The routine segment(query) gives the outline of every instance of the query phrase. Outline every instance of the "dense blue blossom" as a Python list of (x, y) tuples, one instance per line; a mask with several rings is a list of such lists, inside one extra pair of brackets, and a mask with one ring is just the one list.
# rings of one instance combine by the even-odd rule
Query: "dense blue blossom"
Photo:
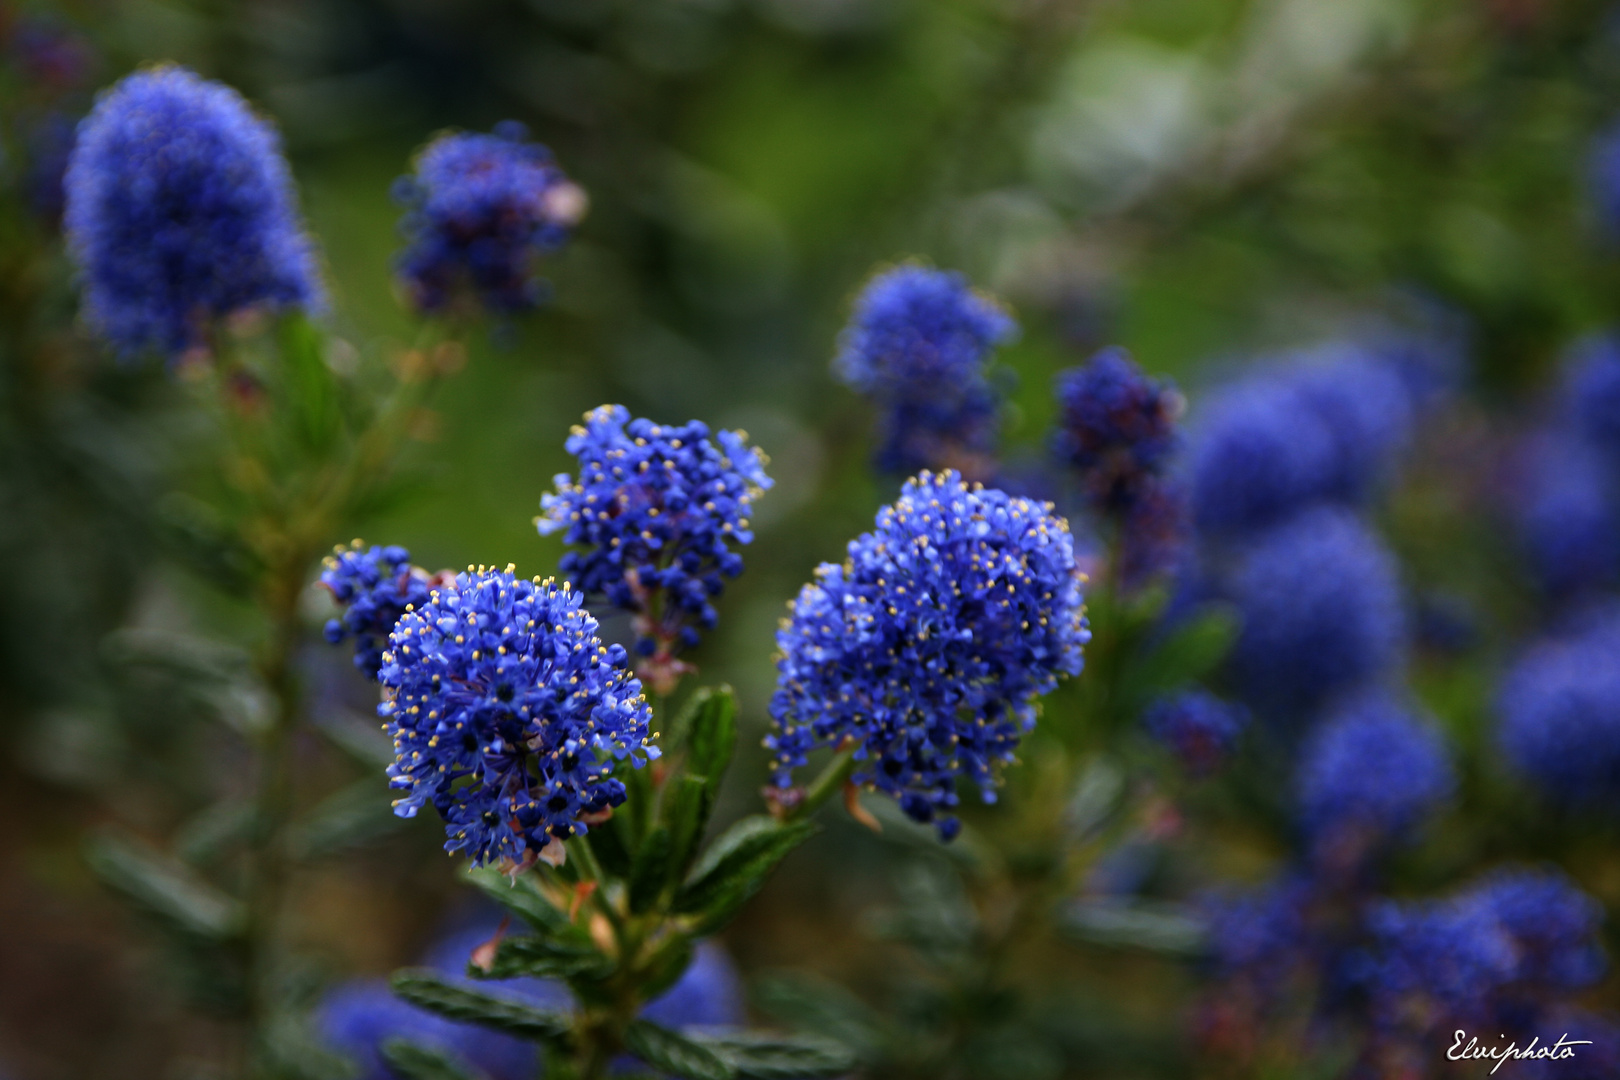
[(409, 242), (399, 261), (399, 273), (413, 305), (423, 311), (441, 312), (466, 291), (492, 311), (511, 312), (532, 307), (543, 298), (543, 285), (535, 270), (538, 257), (561, 247), (587, 208), (584, 192), (564, 175), (545, 146), (528, 142), (521, 124), (502, 124), (491, 134), (451, 133), (436, 138), (417, 157), (414, 174), (396, 184), (396, 196), (408, 208), (401, 227)]
[(1120, 510), (1133, 504), (1144, 487), (1151, 483), (1177, 444), (1176, 421), (1183, 403), (1171, 385), (1148, 378), (1121, 347), (1102, 350), (1083, 365), (1060, 372), (1055, 383), (1060, 415), (1050, 445), (1056, 459), (1077, 471), (1092, 504), (1106, 511)]
[(358, 541), (348, 548), (340, 548), (327, 558), (319, 582), (329, 590), (335, 602), (344, 608), (342, 615), (325, 623), (324, 636), (334, 646), (351, 637), (355, 642), (355, 667), (374, 681), (382, 665), (384, 647), (397, 621), (409, 607), (427, 603), (431, 587), (443, 581), (412, 565), (408, 550), (398, 546), (374, 546), (363, 551)]
[(550, 837), (565, 838), (588, 829), (582, 818), (623, 803), (625, 787), (611, 775), (617, 762), (628, 758), (638, 766), (659, 753), (648, 741), (649, 708), (619, 646), (602, 646), (581, 594), (563, 584), (515, 579), (509, 571), (478, 570), (465, 573), (431, 591), (428, 602), (399, 618), (379, 678), (386, 696), (379, 710), (395, 743), (396, 763), (388, 768), (392, 787), (407, 793), (395, 803), (396, 813), (409, 817), (430, 801), (447, 822), (447, 850), (465, 852), (476, 864), (515, 858), (545, 848)]
[(833, 366), (840, 379), (875, 402), (881, 412), (878, 465), (888, 472), (908, 473), (921, 468), (967, 464), (994, 451), (1000, 400), (985, 374), (993, 348), (1014, 335), (1017, 325), (996, 302), (972, 290), (962, 275), (909, 264), (878, 273), (867, 283), (856, 301)]
[(1568, 802), (1612, 802), (1620, 792), (1620, 617), (1609, 615), (1591, 626), (1534, 644), (1509, 670), (1500, 692), (1501, 740), (1508, 759), (1553, 798)]
[(1246, 710), (1202, 690), (1190, 690), (1156, 701), (1144, 715), (1144, 722), (1150, 734), (1169, 749), (1193, 776), (1206, 776), (1218, 769), (1234, 750), (1238, 739), (1249, 718)]
[(752, 541), (749, 518), (752, 503), (773, 483), (764, 471), (765, 455), (747, 444), (743, 432), (722, 431), (711, 442), (708, 426), (697, 420), (681, 426), (659, 425), (645, 419), (631, 420), (623, 406), (602, 406), (586, 414), (584, 426), (575, 426), (565, 448), (579, 460), (579, 477), (558, 474), (555, 494), (544, 495), (537, 525), (543, 535), (562, 530), (564, 543), (585, 546), (585, 550), (565, 554), (560, 567), (585, 594), (605, 595), (611, 604), (637, 615), (638, 651), (653, 657), (656, 680), (676, 649), (697, 643), (698, 628), (713, 628), (718, 618), (711, 601), (721, 593), (725, 579), (739, 575), (744, 563), (736, 548)]
[(1514, 503), (1517, 530), (1531, 566), (1544, 589), (1557, 596), (1603, 586), (1613, 581), (1620, 566), (1620, 518), (1616, 506), (1611, 464), (1589, 441), (1561, 432), (1544, 432), (1525, 447)]
[(1578, 432), (1606, 451), (1611, 461), (1620, 463), (1620, 339), (1612, 334), (1592, 336), (1577, 344), (1566, 357), (1562, 391), (1564, 409), (1574, 421)]
[(955, 835), (958, 774), (994, 799), (995, 763), (1010, 760), (1021, 734), (1034, 726), (1036, 699), (1054, 688), (1060, 675), (1079, 673), (1087, 631), (1073, 547), (1067, 524), (1040, 504), (964, 483), (956, 473), (922, 474), (904, 484), (899, 500), (878, 513), (875, 529), (850, 543), (845, 564), (823, 564), (801, 592), (779, 632), (778, 687), (770, 705), (776, 728), (765, 744), (774, 751), (777, 783), (784, 788), (811, 749), (853, 740), (859, 765), (854, 780), (896, 797), (904, 811), (916, 821), (938, 820), (942, 836)]
[(1230, 662), (1247, 699), (1265, 714), (1282, 719), (1300, 719), (1328, 696), (1386, 673), (1401, 659), (1403, 620), (1395, 561), (1375, 535), (1351, 513), (1328, 505), (1311, 510), (1257, 537), (1244, 552), (1229, 590), (1242, 616), (1242, 629)]
[(1367, 995), (1373, 1020), (1382, 1028), (1424, 1033), (1487, 1023), (1492, 1019), (1498, 991), (1514, 977), (1518, 962), (1517, 942), (1489, 908), (1463, 896), (1434, 901), (1406, 902), (1383, 901), (1373, 905), (1366, 917), (1369, 945), (1354, 966), (1355, 976)]
[(1302, 748), (1295, 782), (1303, 827), (1318, 857), (1333, 863), (1354, 863), (1363, 853), (1415, 826), (1453, 791), (1455, 780), (1444, 741), (1438, 729), (1417, 717), (1386, 692), (1358, 694), (1339, 704), (1310, 732)]
[(1199, 529), (1211, 536), (1255, 531), (1315, 502), (1358, 502), (1370, 495), (1389, 474), (1397, 454), (1409, 439), (1414, 411), (1410, 393), (1398, 369), (1380, 354), (1349, 343), (1322, 347), (1223, 389), (1204, 405), (1191, 444), (1189, 471), (1194, 517)]
[(1513, 980), (1528, 989), (1558, 992), (1583, 989), (1599, 981), (1607, 965), (1599, 939), (1603, 917), (1602, 904), (1580, 890), (1563, 872), (1549, 867), (1541, 870), (1511, 869), (1494, 872), (1463, 894), (1468, 902), (1478, 903), (1491, 913), (1517, 946)]
[(313, 308), (322, 301), (314, 254), (295, 214), (292, 181), (274, 132), (234, 90), (174, 66), (136, 72), (102, 95), (82, 125), (66, 173), (65, 231), (82, 278), (85, 315), (92, 326), (123, 354), (157, 351), (172, 356), (205, 344), (211, 321), (249, 308)]

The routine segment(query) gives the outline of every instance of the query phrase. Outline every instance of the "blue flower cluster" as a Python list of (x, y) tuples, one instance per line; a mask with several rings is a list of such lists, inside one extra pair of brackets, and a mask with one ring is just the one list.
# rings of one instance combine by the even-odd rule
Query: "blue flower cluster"
[(132, 74), (102, 95), (80, 128), (66, 173), (64, 223), (69, 248), (81, 272), (86, 320), (121, 353), (159, 352), (172, 357), (206, 344), (212, 321), (254, 307), (315, 309), (324, 302), (314, 252), (296, 217), (291, 177), (274, 132), (234, 90), (177, 67), (160, 67)]
[(875, 403), (881, 412), (877, 465), (885, 471), (904, 474), (923, 468), (951, 466), (989, 472), (980, 462), (994, 452), (1001, 402), (986, 373), (993, 349), (1016, 334), (1016, 323), (996, 302), (972, 290), (960, 274), (908, 264), (875, 274), (856, 299), (850, 322), (842, 334), (834, 368), (839, 378)]
[(977, 784), (986, 801), (994, 801), (995, 765), (1010, 760), (1021, 734), (1034, 726), (1036, 699), (1054, 689), (1059, 677), (1080, 672), (1083, 646), (1089, 637), (1068, 525), (1046, 506), (972, 484), (950, 470), (937, 475), (925, 472), (905, 484), (898, 500), (878, 513), (874, 530), (850, 543), (845, 564), (823, 564), (799, 595), (779, 632), (778, 685), (770, 706), (776, 727), (765, 743), (774, 753), (777, 784), (785, 788), (812, 748), (850, 743), (860, 764), (853, 780), (895, 797), (906, 814), (918, 822), (935, 821), (944, 839), (956, 835), (957, 776)]
[(1060, 416), (1050, 442), (1053, 456), (1079, 474), (1091, 503), (1104, 511), (1119, 512), (1135, 503), (1145, 488), (1152, 486), (1178, 442), (1176, 423), (1184, 402), (1171, 385), (1147, 377), (1122, 348), (1103, 349), (1086, 363), (1060, 373), (1055, 384)]
[(1250, 719), (1247, 710), (1201, 690), (1187, 690), (1157, 701), (1144, 713), (1144, 723), (1149, 733), (1175, 755), (1189, 774), (1198, 777), (1208, 776), (1217, 770), (1233, 752), (1239, 737)]
[(435, 577), (411, 564), (408, 550), (398, 546), (374, 546), (363, 550), (358, 540), (347, 548), (340, 547), (325, 560), (320, 582), (344, 610), (341, 616), (329, 620), (324, 626), (324, 639), (335, 646), (352, 637), (355, 642), (354, 666), (369, 678), (375, 681), (383, 662), (384, 647), (397, 621), (407, 610), (427, 603), (432, 586), (444, 583), (443, 577)]
[(1266, 716), (1298, 724), (1333, 694), (1379, 679), (1393, 671), (1403, 658), (1404, 620), (1395, 561), (1376, 536), (1348, 510), (1321, 505), (1257, 536), (1242, 554), (1228, 589), (1242, 616), (1242, 628), (1230, 662), (1247, 700)]
[(1380, 488), (1410, 436), (1414, 412), (1411, 390), (1400, 369), (1383, 351), (1343, 343), (1320, 347), (1288, 364), (1269, 366), (1259, 374), (1223, 389), (1203, 406), (1191, 440), (1189, 471), (1194, 519), (1199, 530), (1211, 537), (1242, 535), (1266, 527), (1316, 502), (1359, 503)]
[(528, 141), (522, 124), (505, 123), (492, 134), (451, 133), (438, 137), (417, 156), (414, 173), (396, 184), (395, 196), (408, 208), (400, 226), (409, 241), (397, 268), (414, 307), (431, 313), (445, 310), (465, 291), (491, 311), (506, 313), (534, 307), (543, 297), (543, 284), (536, 274), (537, 257), (560, 248), (587, 208), (585, 192), (565, 176), (546, 147)]
[(1592, 619), (1588, 624), (1536, 643), (1515, 662), (1505, 677), (1499, 694), (1500, 742), (1509, 760), (1550, 797), (1569, 804), (1610, 805), (1620, 793), (1620, 614), (1611, 611)]
[(379, 675), (386, 699), (378, 709), (395, 744), (396, 762), (388, 769), (392, 787), (407, 793), (394, 803), (397, 815), (411, 817), (429, 801), (446, 821), (447, 850), (464, 852), (477, 864), (520, 859), (545, 847), (550, 840), (588, 831), (584, 818), (623, 803), (626, 788), (612, 776), (616, 763), (629, 758), (637, 767), (660, 755), (649, 739), (650, 710), (620, 646), (602, 646), (581, 595), (564, 584), (516, 579), (510, 571), (471, 570), (432, 590), (426, 603), (399, 618)]
[(555, 493), (544, 495), (536, 524), (542, 536), (562, 530), (564, 543), (586, 547), (564, 555), (560, 569), (586, 594), (603, 595), (615, 606), (635, 614), (639, 653), (653, 658), (652, 675), (660, 683), (675, 651), (698, 642), (698, 628), (712, 628), (718, 619), (712, 601), (744, 566), (736, 547), (752, 542), (749, 518), (752, 503), (771, 485), (763, 453), (748, 445), (743, 432), (720, 431), (711, 442), (709, 428), (699, 420), (673, 427), (630, 417), (626, 409), (615, 405), (593, 409), (570, 435), (565, 449), (579, 460), (579, 477), (558, 474)]
[(1338, 704), (1311, 730), (1302, 747), (1296, 778), (1301, 822), (1317, 857), (1328, 864), (1354, 865), (1369, 851), (1388, 841), (1398, 839), (1451, 794), (1456, 784), (1445, 744), (1439, 732), (1387, 693), (1377, 691), (1358, 695)]

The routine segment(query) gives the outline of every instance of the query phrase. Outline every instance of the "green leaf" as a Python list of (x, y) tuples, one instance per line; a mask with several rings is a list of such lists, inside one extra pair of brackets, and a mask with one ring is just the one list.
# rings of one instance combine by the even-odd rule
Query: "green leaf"
[(584, 975), (600, 978), (611, 972), (614, 965), (611, 959), (601, 954), (585, 935), (581, 935), (579, 940), (560, 940), (552, 938), (526, 936), (501, 939), (488, 972), (469, 963), (466, 973), (473, 978), (498, 980), (527, 976), (563, 979)]
[(870, 1059), (877, 1055), (884, 1041), (880, 1018), (871, 1008), (847, 989), (825, 978), (802, 972), (785, 972), (766, 976), (755, 981), (753, 1001), (762, 1012), (784, 1024), (816, 1033), (852, 1050), (858, 1057)]
[(295, 859), (309, 860), (353, 849), (394, 833), (403, 827), (404, 821), (393, 813), (391, 800), (380, 778), (368, 777), (345, 787), (322, 801), (303, 818), (293, 824), (288, 833), (289, 848)]
[(1061, 912), (1058, 925), (1075, 939), (1094, 944), (1143, 949), (1155, 952), (1184, 956), (1195, 955), (1204, 947), (1205, 924), (1182, 905), (1142, 900), (1098, 900), (1075, 901)]
[(1127, 666), (1122, 673), (1119, 685), (1119, 717), (1132, 720), (1157, 695), (1206, 678), (1222, 663), (1235, 642), (1240, 626), (1239, 616), (1229, 605), (1211, 604), (1172, 629), (1158, 645)]
[(674, 985), (689, 967), (693, 955), (692, 938), (683, 934), (675, 934), (662, 943), (645, 964), (640, 992), (648, 999), (656, 997)]
[(224, 800), (205, 809), (186, 822), (175, 836), (173, 842), (176, 853), (187, 863), (197, 866), (206, 866), (214, 862), (250, 836), (255, 822), (254, 808), (248, 802)]
[(631, 1052), (645, 1063), (660, 1071), (689, 1080), (734, 1080), (735, 1070), (708, 1048), (669, 1029), (640, 1018), (631, 1023), (626, 1032), (626, 1043)]
[(819, 830), (812, 820), (781, 823), (766, 815), (752, 815), (737, 822), (711, 845), (676, 896), (674, 910), (680, 913), (696, 913), (710, 907), (733, 903), (738, 891), (750, 897), (784, 856)]
[(279, 319), (278, 336), (281, 362), (278, 367), (284, 383), (286, 400), (279, 403), (286, 418), (296, 425), (296, 437), (310, 450), (319, 451), (330, 447), (341, 433), (342, 421), (339, 409), (335, 377), (325, 359), (326, 338), (312, 320), (297, 314), (290, 314)]
[(550, 936), (567, 935), (581, 933), (572, 924), (565, 913), (556, 908), (542, 895), (531, 876), (525, 874), (512, 877), (492, 867), (474, 867), (464, 872), (466, 879), (487, 896), (543, 934)]
[(411, 1004), (454, 1020), (474, 1023), (534, 1041), (555, 1040), (565, 1037), (570, 1027), (570, 1017), (564, 1013), (536, 1008), (456, 985), (437, 972), (427, 969), (405, 969), (395, 973), (390, 981), (394, 993)]
[(694, 698), (700, 696), (687, 735), (687, 772), (703, 777), (707, 784), (711, 806), (732, 758), (737, 733), (735, 697), (730, 687), (723, 685), (715, 689), (698, 691)]
[(1124, 773), (1106, 758), (1098, 757), (1087, 764), (1077, 782), (1065, 809), (1064, 822), (1072, 838), (1078, 843), (1091, 838), (1113, 819), (1122, 807), (1125, 782)]
[(672, 877), (672, 843), (669, 829), (662, 825), (654, 828), (646, 837), (635, 857), (629, 877), (629, 911), (635, 915), (643, 914), (654, 906)]
[(660, 810), (661, 826), (667, 829), (670, 837), (670, 852), (667, 868), (670, 878), (677, 879), (684, 874), (695, 858), (713, 807), (712, 791), (705, 777), (687, 773), (678, 773), (666, 783)]
[(855, 1066), (857, 1058), (848, 1048), (828, 1039), (802, 1035), (781, 1035), (758, 1032), (738, 1032), (721, 1035), (693, 1035), (692, 1038), (733, 1068), (738, 1076), (755, 1080), (810, 1080), (843, 1075)]
[(158, 499), (152, 519), (158, 542), (172, 557), (230, 595), (244, 597), (250, 595), (263, 567), (255, 554), (232, 530), (213, 507), (190, 495), (174, 492)]
[(222, 941), (237, 937), (245, 929), (245, 912), (239, 903), (197, 876), (191, 869), (131, 839), (103, 835), (91, 841), (86, 856), (92, 870), (110, 886), (181, 931), (207, 940)]
[(459, 1061), (441, 1051), (398, 1037), (386, 1039), (380, 1046), (381, 1054), (392, 1071), (407, 1080), (479, 1080), (487, 1074), (469, 1068)]

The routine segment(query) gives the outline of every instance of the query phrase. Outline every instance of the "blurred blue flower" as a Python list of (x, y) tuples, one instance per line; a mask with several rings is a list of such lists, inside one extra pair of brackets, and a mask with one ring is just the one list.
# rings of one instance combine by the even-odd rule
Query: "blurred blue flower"
[(122, 354), (156, 351), (172, 357), (207, 344), (211, 321), (255, 307), (316, 309), (323, 301), (314, 252), (296, 217), (292, 181), (274, 130), (232, 89), (177, 67), (160, 67), (134, 73), (103, 94), (81, 126), (66, 172), (64, 225), (69, 248), (81, 274), (86, 320)]
[(879, 468), (902, 474), (925, 468), (967, 464), (994, 452), (1001, 401), (985, 375), (993, 349), (1016, 334), (1017, 324), (995, 301), (971, 289), (963, 275), (908, 263), (876, 274), (857, 297), (849, 324), (842, 333), (833, 369), (841, 380), (874, 402), (880, 411)]
[(1620, 339), (1613, 334), (1592, 335), (1576, 344), (1565, 357), (1562, 390), (1562, 405), (1580, 433), (1606, 452), (1611, 462), (1620, 463)]
[(1208, 930), (1208, 955), (1215, 976), (1222, 980), (1239, 979), (1251, 982), (1262, 989), (1275, 989), (1315, 955), (1316, 943), (1307, 918), (1311, 898), (1309, 881), (1291, 874), (1249, 891), (1204, 896), (1200, 904)]
[(395, 743), (396, 761), (388, 770), (392, 787), (407, 793), (395, 803), (396, 813), (410, 818), (429, 800), (446, 821), (447, 851), (463, 851), (477, 864), (524, 857), (545, 847), (550, 840), (588, 831), (581, 818), (623, 803), (626, 789), (612, 774), (617, 763), (628, 758), (637, 766), (660, 753), (649, 742), (650, 710), (621, 648), (599, 643), (596, 622), (583, 608), (582, 595), (563, 584), (515, 579), (510, 571), (477, 570), (432, 589), (428, 602), (398, 619), (379, 677), (387, 699), (378, 708)]
[(1455, 896), (1443, 900), (1409, 902), (1381, 901), (1370, 908), (1367, 915), (1368, 947), (1353, 963), (1354, 976), (1367, 996), (1372, 1019), (1382, 1028), (1419, 1034), (1487, 1024), (1492, 1020), (1497, 992), (1515, 976), (1519, 952), (1512, 936), (1488, 906)]
[(1190, 536), (1189, 511), (1185, 492), (1174, 479), (1151, 477), (1142, 482), (1120, 522), (1119, 541), (1119, 578), (1126, 587), (1134, 587), (1182, 565), (1187, 555)]
[(1510, 668), (1501, 687), (1498, 706), (1501, 719), (1500, 740), (1508, 759), (1554, 800), (1572, 803), (1612, 803), (1620, 789), (1620, 617), (1610, 614), (1589, 626), (1535, 643)]
[(774, 753), (777, 784), (785, 789), (810, 750), (852, 739), (858, 747), (855, 781), (897, 797), (904, 812), (919, 822), (935, 821), (947, 840), (960, 827), (948, 811), (957, 804), (957, 774), (979, 786), (986, 801), (994, 801), (995, 764), (1010, 760), (1021, 735), (1035, 724), (1035, 699), (1053, 689), (1059, 677), (1080, 672), (1083, 645), (1089, 638), (1068, 524), (1040, 504), (964, 483), (954, 471), (937, 474), (924, 473), (904, 484), (899, 500), (878, 512), (875, 529), (850, 543), (845, 564), (823, 564), (801, 592), (778, 633), (778, 685), (770, 707), (776, 727), (765, 743)]
[(325, 560), (319, 582), (329, 590), (335, 602), (344, 608), (342, 615), (325, 623), (324, 636), (334, 646), (351, 637), (355, 640), (354, 666), (373, 681), (382, 665), (384, 648), (397, 620), (411, 606), (420, 606), (428, 601), (431, 586), (439, 582), (427, 572), (411, 564), (408, 550), (398, 546), (376, 546), (363, 550), (358, 542), (347, 548), (340, 548)]
[(1144, 715), (1144, 723), (1149, 733), (1175, 755), (1190, 775), (1201, 777), (1215, 772), (1234, 751), (1239, 736), (1250, 719), (1246, 709), (1196, 688), (1154, 701)]
[(1411, 438), (1412, 400), (1399, 370), (1378, 353), (1350, 343), (1336, 343), (1302, 354), (1291, 364), (1273, 366), (1217, 392), (1201, 407), (1191, 438), (1188, 471), (1194, 519), (1200, 531), (1212, 537), (1238, 535), (1265, 527), (1315, 502), (1353, 503), (1367, 499), (1387, 477), (1401, 448)]
[(1514, 506), (1518, 535), (1540, 584), (1549, 594), (1564, 595), (1612, 584), (1620, 564), (1620, 518), (1617, 514), (1611, 464), (1591, 442), (1560, 431), (1547, 431), (1534, 438), (1525, 446)]
[(1382, 691), (1355, 695), (1337, 704), (1309, 733), (1301, 749), (1295, 784), (1302, 825), (1317, 858), (1340, 865), (1355, 864), (1363, 854), (1411, 829), (1454, 791), (1455, 779), (1443, 737), (1431, 723), (1419, 718), (1391, 695)]
[(1084, 364), (1059, 373), (1056, 382), (1059, 416), (1049, 444), (1058, 461), (1076, 471), (1092, 504), (1104, 512), (1116, 512), (1134, 504), (1143, 487), (1150, 485), (1179, 441), (1176, 425), (1183, 401), (1170, 384), (1146, 377), (1123, 348), (1104, 349)]
[(523, 125), (509, 122), (498, 126), (493, 134), (451, 133), (436, 138), (417, 157), (413, 174), (396, 183), (395, 196), (407, 209), (400, 226), (409, 244), (398, 260), (398, 271), (413, 306), (424, 312), (441, 312), (465, 292), (493, 312), (510, 313), (533, 307), (543, 298), (544, 288), (534, 265), (540, 255), (560, 249), (586, 211), (586, 193), (565, 176), (546, 147), (528, 141)]
[(1242, 616), (1242, 628), (1230, 661), (1246, 699), (1268, 717), (1298, 721), (1333, 694), (1384, 675), (1400, 662), (1403, 646), (1403, 620), (1395, 560), (1379, 540), (1351, 511), (1323, 505), (1260, 535), (1242, 553), (1229, 590)]
[(1599, 940), (1604, 916), (1603, 905), (1582, 891), (1560, 870), (1549, 867), (1540, 869), (1515, 868), (1495, 871), (1464, 893), (1465, 901), (1478, 903), (1492, 913), (1517, 947), (1514, 981), (1528, 988), (1557, 992), (1580, 990), (1597, 983), (1608, 966)]
[(674, 1029), (689, 1027), (726, 1027), (743, 1025), (746, 1021), (742, 980), (725, 949), (715, 942), (706, 940), (697, 944), (691, 964), (671, 988), (645, 1006), (641, 1014), (645, 1018)]
[(542, 498), (543, 515), (535, 521), (542, 536), (562, 530), (564, 543), (586, 546), (586, 550), (564, 554), (560, 567), (586, 594), (603, 594), (615, 606), (635, 614), (639, 651), (655, 660), (648, 670), (656, 685), (667, 675), (673, 652), (698, 642), (698, 628), (711, 629), (719, 618), (711, 602), (744, 567), (735, 547), (752, 542), (749, 518), (752, 503), (773, 483), (764, 471), (765, 455), (747, 444), (744, 432), (722, 431), (711, 442), (708, 426), (696, 420), (681, 426), (661, 426), (644, 419), (631, 419), (623, 406), (602, 406), (586, 414), (584, 426), (575, 426), (565, 448), (579, 460), (579, 479), (560, 473), (555, 479), (557, 491)]

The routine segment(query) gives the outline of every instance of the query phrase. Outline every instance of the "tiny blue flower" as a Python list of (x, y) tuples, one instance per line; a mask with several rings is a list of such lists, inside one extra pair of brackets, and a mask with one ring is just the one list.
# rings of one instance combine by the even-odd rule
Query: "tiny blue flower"
[(1364, 854), (1408, 832), (1452, 793), (1456, 782), (1442, 735), (1432, 724), (1416, 716), (1388, 693), (1362, 693), (1338, 704), (1308, 735), (1301, 750), (1296, 782), (1297, 796), (1303, 828), (1318, 859), (1342, 865), (1355, 865)]
[(1620, 792), (1620, 618), (1610, 614), (1585, 627), (1534, 643), (1508, 671), (1499, 695), (1500, 741), (1508, 760), (1553, 799), (1564, 803), (1589, 804), (1612, 803)]
[(962, 275), (908, 263), (874, 275), (856, 299), (849, 324), (842, 333), (834, 370), (842, 381), (873, 401), (880, 411), (880, 446), (876, 460), (882, 470), (904, 474), (923, 468), (975, 462), (994, 452), (1000, 401), (986, 374), (993, 349), (1016, 334), (1016, 323), (996, 302), (972, 290)]
[(358, 541), (348, 548), (339, 548), (325, 560), (320, 582), (344, 610), (342, 616), (328, 620), (323, 631), (327, 641), (335, 646), (352, 637), (355, 642), (354, 666), (369, 678), (375, 681), (383, 662), (384, 647), (398, 619), (411, 607), (427, 603), (431, 587), (442, 582), (411, 563), (408, 550), (398, 546), (374, 546), (363, 551)]
[(712, 601), (722, 593), (725, 580), (741, 573), (744, 561), (735, 548), (753, 541), (749, 518), (753, 502), (773, 483), (763, 470), (767, 459), (737, 431), (722, 431), (711, 441), (709, 428), (699, 420), (674, 427), (634, 418), (621, 406), (602, 406), (586, 414), (584, 426), (575, 426), (565, 448), (579, 460), (579, 477), (558, 474), (555, 493), (543, 496), (537, 525), (542, 536), (562, 530), (564, 543), (586, 547), (563, 556), (560, 569), (587, 595), (604, 595), (612, 605), (635, 614), (639, 651), (648, 658), (643, 670), (656, 689), (665, 693), (685, 668), (672, 658), (679, 649), (697, 643), (699, 629), (712, 629), (718, 617)]
[(398, 271), (413, 307), (426, 312), (441, 312), (466, 293), (493, 312), (508, 313), (531, 308), (543, 298), (544, 287), (535, 269), (539, 256), (560, 249), (586, 210), (585, 192), (565, 176), (546, 147), (528, 141), (521, 124), (500, 124), (494, 134), (451, 133), (438, 137), (417, 156), (414, 173), (396, 184), (395, 195), (408, 209), (400, 225), (409, 243), (399, 260)]
[(396, 762), (388, 768), (392, 787), (407, 793), (395, 803), (395, 813), (409, 818), (429, 801), (446, 821), (447, 851), (464, 851), (475, 864), (522, 859), (556, 839), (588, 831), (584, 818), (623, 803), (626, 788), (612, 775), (616, 764), (628, 758), (637, 767), (660, 755), (648, 737), (650, 711), (622, 647), (601, 645), (595, 620), (583, 609), (583, 595), (563, 584), (515, 579), (510, 571), (471, 570), (432, 590), (426, 603), (398, 619), (379, 676), (386, 698), (379, 711), (395, 744)]
[(859, 764), (853, 780), (895, 797), (906, 814), (919, 822), (935, 821), (946, 840), (955, 835), (958, 776), (977, 785), (986, 801), (994, 801), (995, 765), (1010, 760), (1022, 733), (1034, 727), (1037, 699), (1082, 667), (1082, 647), (1089, 637), (1068, 525), (1045, 505), (965, 483), (957, 473), (922, 474), (904, 484), (899, 500), (878, 512), (875, 529), (850, 543), (845, 564), (823, 564), (793, 604), (779, 632), (778, 684), (770, 707), (776, 727), (765, 743), (775, 754), (776, 782), (785, 789), (811, 749), (852, 741)]
[(1242, 553), (1229, 591), (1241, 614), (1242, 628), (1230, 661), (1246, 699), (1269, 718), (1299, 721), (1330, 695), (1389, 673), (1400, 661), (1403, 650), (1403, 615), (1395, 561), (1377, 537), (1349, 511), (1322, 505), (1260, 535)]
[(1178, 444), (1176, 421), (1184, 403), (1171, 385), (1147, 377), (1123, 348), (1104, 349), (1084, 364), (1060, 373), (1055, 383), (1060, 415), (1050, 441), (1053, 456), (1078, 473), (1091, 504), (1105, 512), (1116, 512), (1135, 504), (1143, 488), (1152, 482)]
[(66, 171), (64, 229), (82, 278), (86, 320), (121, 354), (158, 352), (172, 357), (207, 344), (211, 322), (254, 307), (317, 309), (323, 301), (314, 252), (297, 219), (291, 178), (275, 133), (234, 90), (177, 67), (161, 67), (134, 73), (103, 94), (82, 124)]
[(1206, 691), (1194, 689), (1156, 700), (1144, 714), (1143, 721), (1149, 733), (1174, 754), (1189, 774), (1198, 777), (1208, 776), (1219, 768), (1235, 749), (1238, 739), (1249, 719), (1247, 711), (1240, 706), (1226, 702)]

